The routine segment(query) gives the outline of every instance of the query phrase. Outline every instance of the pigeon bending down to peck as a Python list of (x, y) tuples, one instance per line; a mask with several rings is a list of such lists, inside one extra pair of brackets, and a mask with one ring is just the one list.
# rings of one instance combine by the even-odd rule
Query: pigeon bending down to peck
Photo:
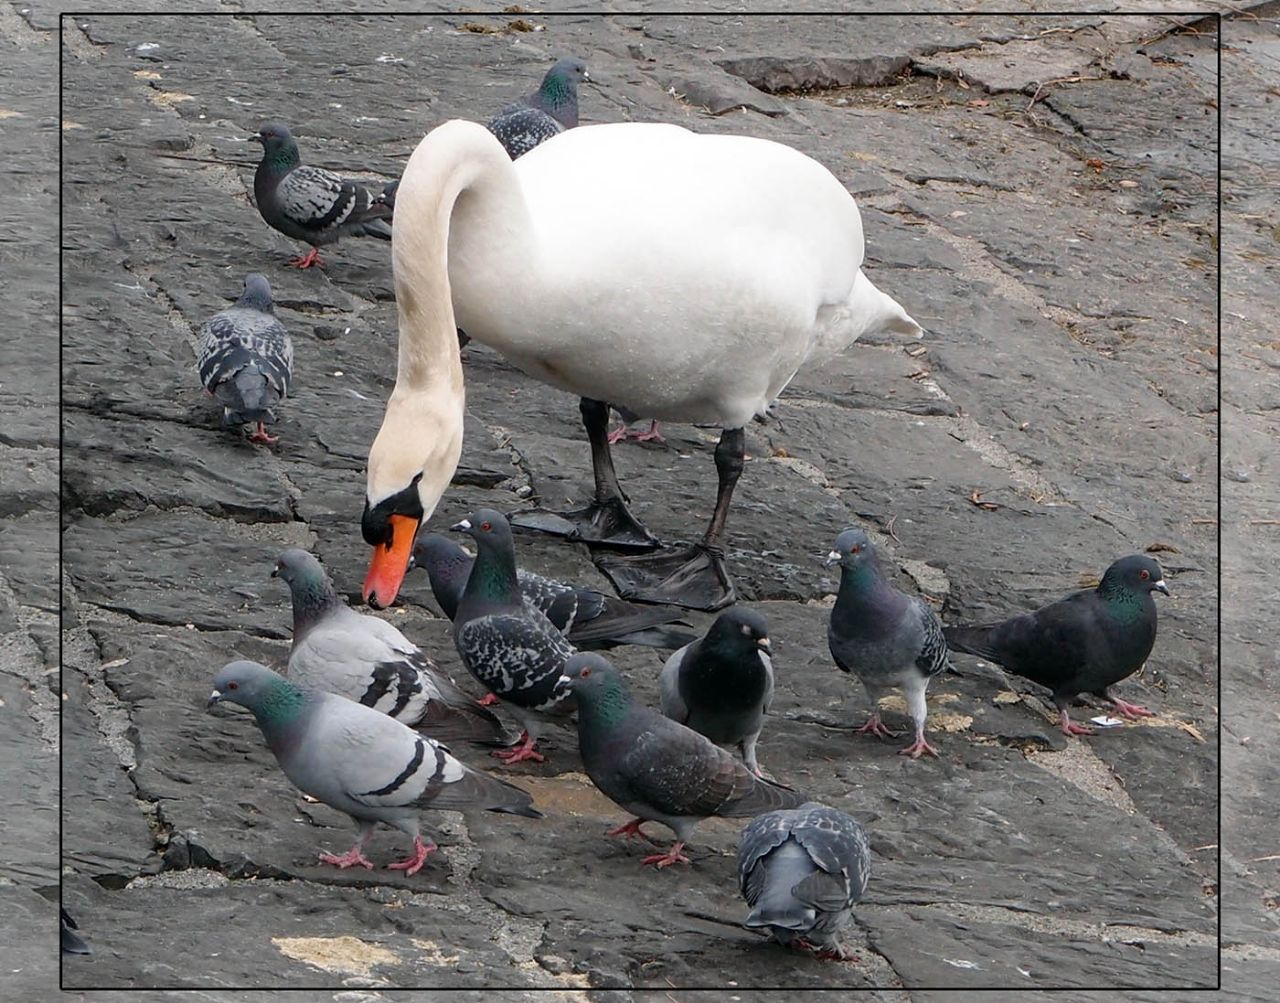
[(811, 801), (795, 809), (773, 811), (757, 817), (742, 830), (737, 860), (739, 887), (751, 910), (743, 925), (766, 931), (783, 945), (812, 952), (817, 956), (843, 959), (848, 956), (839, 935), (851, 917), (852, 909), (865, 891), (871, 871), (868, 838), (861, 825), (849, 815)]
[(926, 741), (924, 732), (927, 713), (926, 691), (930, 680), (950, 666), (940, 619), (921, 599), (904, 594), (881, 576), (873, 544), (862, 529), (850, 528), (838, 535), (826, 565), (840, 564), (841, 580), (827, 630), (830, 650), (838, 668), (860, 677), (872, 706), (870, 718), (857, 732), (895, 737), (880, 721), (878, 699), (893, 686), (902, 688), (915, 728), (915, 741), (900, 751), (916, 760), (923, 754), (939, 755)]
[(591, 80), (585, 64), (579, 59), (565, 58), (556, 62), (546, 74), (537, 91), (505, 107), (487, 123), (487, 127), (498, 139), (514, 161), (546, 140), (578, 124), (578, 82)]
[(264, 221), (279, 232), (312, 245), (309, 253), (290, 262), (293, 267), (305, 268), (324, 265), (317, 248), (333, 243), (345, 235), (371, 236), (390, 241), (392, 205), (375, 201), (375, 196), (360, 182), (345, 178), (322, 168), (302, 164), (296, 141), (287, 127), (279, 123), (265, 123), (252, 139), (263, 144), (263, 157), (255, 172), (254, 187), (256, 204)]
[(720, 614), (704, 637), (671, 654), (661, 673), (659, 685), (662, 714), (702, 734), (718, 745), (738, 748), (747, 767), (758, 776), (762, 774), (754, 751), (774, 692), (774, 677), (765, 617), (753, 610), (736, 606)]
[(1109, 701), (1120, 715), (1130, 720), (1154, 715), (1148, 708), (1124, 700), (1112, 693), (1112, 686), (1136, 672), (1145, 662), (1153, 647), (1157, 628), (1157, 611), (1152, 592), (1169, 593), (1159, 564), (1149, 556), (1137, 554), (1118, 559), (1107, 570), (1097, 588), (1078, 591), (1037, 610), (996, 623), (974, 626), (946, 626), (945, 636), (952, 649), (984, 658), (1050, 689), (1059, 714), (1060, 729), (1067, 735), (1093, 735), (1093, 729), (1071, 722), (1067, 707), (1083, 692)]
[(677, 838), (666, 853), (647, 856), (641, 864), (662, 868), (675, 863), (690, 863), (682, 852), (699, 820), (714, 816), (745, 819), (773, 809), (798, 807), (807, 796), (756, 776), (738, 759), (693, 730), (635, 702), (614, 667), (600, 655), (581, 652), (568, 660), (564, 668), (577, 702), (579, 746), (585, 770), (597, 788), (635, 818), (609, 832), (609, 836), (638, 836), (649, 839), (640, 826), (647, 821), (658, 821), (672, 829)]
[(350, 816), (358, 827), (358, 840), (346, 854), (321, 853), (319, 860), (344, 869), (353, 866), (374, 867), (362, 852), (378, 822), (388, 823), (413, 839), (413, 855), (388, 866), (412, 875), (420, 869), (435, 846), (422, 841), (419, 816), (424, 808), (460, 810), (474, 808), (541, 819), (527, 791), (473, 770), (454, 758), (446, 747), (371, 708), (337, 695), (299, 686), (258, 663), (237, 660), (224, 666), (217, 675), (207, 707), (225, 702), (238, 704), (250, 710), (284, 773), (299, 790)]
[(223, 407), (223, 425), (257, 424), (250, 441), (273, 443), (279, 440), (266, 432), (265, 421), (275, 420), (274, 409), (287, 395), (292, 379), (293, 347), (289, 334), (275, 314), (269, 283), (263, 275), (252, 273), (245, 277), (241, 296), (233, 306), (215, 315), (202, 325), (198, 345), (197, 369), (203, 386)]

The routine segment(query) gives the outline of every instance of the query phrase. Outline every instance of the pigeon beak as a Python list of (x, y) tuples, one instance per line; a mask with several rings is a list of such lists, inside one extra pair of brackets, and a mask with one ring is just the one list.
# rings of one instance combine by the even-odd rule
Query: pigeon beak
[(572, 688), (573, 682), (572, 678), (566, 675), (562, 674), (557, 681), (557, 685), (564, 685)]
[(466, 533), (473, 527), (468, 519), (464, 519), (450, 527), (451, 531)]
[(588, 71), (584, 69), (583, 71), (582, 78), (584, 82), (592, 82), (592, 79)]
[(767, 653), (771, 653), (771, 643), (768, 637), (763, 637), (757, 640), (757, 647), (761, 650)]
[(281, 569), (280, 569), (279, 565), (275, 565), (270, 573), (270, 577), (274, 578), (278, 577)]
[(206, 704), (206, 710), (212, 709), (213, 707), (221, 702), (223, 697), (219, 690), (213, 690)]
[(841, 554), (837, 551), (833, 550), (828, 553), (824, 562), (824, 567), (830, 567), (841, 560)]
[(407, 570), (420, 522), (416, 517), (393, 513), (389, 518), (391, 538), (388, 542), (374, 547), (373, 554), (362, 592), (364, 601), (375, 608), (386, 608), (395, 600)]
[(1167, 596), (1171, 596), (1171, 593), (1163, 579), (1162, 579), (1155, 582), (1152, 586), (1153, 589), (1161, 592)]

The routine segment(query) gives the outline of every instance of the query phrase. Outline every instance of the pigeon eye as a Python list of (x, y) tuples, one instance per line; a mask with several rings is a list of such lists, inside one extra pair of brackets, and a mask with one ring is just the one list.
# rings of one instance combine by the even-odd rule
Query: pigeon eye
[(238, 682), (230, 682), (227, 687), (228, 690), (234, 690), (238, 689)]
[(1149, 579), (1150, 575), (1147, 570), (1144, 569), (1140, 571), (1140, 579), (1145, 581)]
[(588, 678), (591, 674), (591, 669), (588, 667), (584, 667), (579, 674), (579, 678), (583, 679)]
[(857, 554), (862, 550), (861, 545), (856, 544), (851, 546), (849, 552), (851, 554)]
[(490, 531), (492, 527), (490, 522), (486, 521), (480, 524), (480, 529), (486, 532)]

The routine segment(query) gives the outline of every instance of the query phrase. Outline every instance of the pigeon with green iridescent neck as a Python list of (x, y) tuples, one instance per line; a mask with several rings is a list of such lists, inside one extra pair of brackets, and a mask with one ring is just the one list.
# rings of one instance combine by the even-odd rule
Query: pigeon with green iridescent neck
[(1050, 689), (1059, 712), (1059, 726), (1066, 735), (1093, 735), (1093, 729), (1070, 721), (1068, 706), (1083, 692), (1109, 701), (1120, 715), (1130, 720), (1155, 714), (1147, 708), (1124, 700), (1112, 692), (1112, 686), (1136, 672), (1144, 664), (1153, 647), (1157, 629), (1157, 610), (1152, 592), (1169, 593), (1159, 564), (1149, 556), (1137, 554), (1119, 559), (1108, 568), (1097, 588), (1078, 591), (1035, 611), (992, 624), (945, 627), (946, 641), (955, 650), (982, 657)]
[(391, 206), (376, 202), (373, 194), (360, 182), (345, 178), (325, 169), (302, 164), (296, 141), (287, 127), (279, 123), (265, 123), (251, 139), (264, 145), (263, 157), (257, 168), (254, 181), (255, 201), (262, 217), (270, 226), (289, 237), (309, 243), (312, 249), (309, 253), (290, 262), (292, 266), (304, 268), (323, 264), (317, 248), (333, 243), (345, 235), (370, 236), (391, 240)]
[(916, 760), (923, 754), (939, 755), (924, 737), (927, 708), (926, 694), (930, 679), (949, 668), (946, 640), (938, 617), (920, 598), (905, 594), (882, 577), (873, 544), (862, 529), (849, 528), (839, 535), (825, 563), (841, 565), (841, 577), (836, 600), (830, 615), (828, 630), (829, 648), (838, 668), (861, 679), (871, 704), (870, 717), (856, 732), (895, 737), (880, 721), (878, 701), (890, 688), (901, 688), (915, 727), (915, 741), (900, 751)]
[(344, 869), (353, 866), (374, 867), (362, 853), (378, 822), (385, 822), (413, 838), (413, 855), (387, 866), (413, 874), (420, 869), (435, 846), (422, 840), (419, 815), (426, 808), (460, 810), (475, 808), (533, 818), (544, 817), (532, 807), (532, 797), (518, 787), (471, 769), (452, 756), (448, 748), (371, 708), (336, 695), (298, 685), (258, 663), (235, 660), (218, 672), (207, 707), (223, 703), (237, 703), (251, 711), (268, 745), (288, 779), (304, 793), (350, 816), (358, 827), (358, 840), (346, 854), (321, 853), (319, 860)]
[(662, 822), (678, 837), (666, 853), (647, 856), (641, 863), (659, 868), (690, 861), (682, 852), (698, 822), (712, 816), (735, 818), (753, 817), (771, 809), (796, 807), (807, 800), (807, 796), (754, 775), (742, 762), (694, 730), (634, 701), (613, 665), (595, 653), (579, 653), (565, 662), (565, 674), (577, 701), (579, 746), (584, 768), (597, 789), (636, 818), (608, 832), (609, 836), (637, 836), (653, 842), (640, 828), (645, 821)]
[(519, 101), (505, 107), (487, 123), (487, 128), (497, 137), (513, 160), (527, 153), (546, 140), (578, 124), (578, 82), (591, 80), (585, 65), (580, 59), (567, 58), (557, 61), (546, 74), (538, 90)]
[(490, 744), (510, 745), (507, 729), (493, 713), (477, 704), (455, 686), (420, 649), (391, 624), (376, 616), (358, 612), (343, 604), (317, 557), (295, 547), (281, 552), (271, 573), (289, 585), (293, 609), (293, 636), (288, 668), (292, 681), (351, 699), (443, 740), (464, 739)]

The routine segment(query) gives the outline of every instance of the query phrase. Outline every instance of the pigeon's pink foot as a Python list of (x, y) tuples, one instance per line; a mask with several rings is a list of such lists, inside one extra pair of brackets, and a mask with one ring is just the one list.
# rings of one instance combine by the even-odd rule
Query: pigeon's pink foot
[(476, 700), (477, 705), (482, 706), (492, 706), (498, 704), (500, 701), (494, 693), (490, 692), (483, 697)]
[(1153, 717), (1157, 714), (1144, 706), (1134, 704), (1113, 696), (1108, 698), (1118, 714), (1128, 720), (1135, 720), (1145, 717)]
[(628, 837), (637, 836), (652, 844), (656, 845), (655, 841), (640, 829), (644, 820), (636, 818), (625, 824), (608, 831), (606, 834), (609, 837), (616, 837), (623, 836)]
[(278, 442), (279, 436), (270, 436), (266, 431), (264, 422), (258, 421), (256, 430), (248, 436), (249, 441), (267, 444), (273, 444)]
[(536, 741), (526, 730), (521, 737), (521, 744), (510, 748), (494, 750), (491, 755), (501, 760), (507, 765), (527, 760), (539, 763), (545, 762), (545, 757), (534, 749)]
[(909, 756), (913, 759), (919, 759), (924, 753), (938, 759), (939, 753), (926, 740), (922, 733), (917, 735), (915, 741), (910, 745), (900, 750), (899, 754)]
[(323, 266), (324, 262), (319, 256), (318, 249), (313, 247), (306, 255), (291, 260), (288, 264), (289, 267), (295, 267), (301, 269), (318, 266)]
[(866, 723), (861, 727), (854, 729), (854, 734), (864, 734), (868, 733), (876, 735), (883, 738), (895, 738), (899, 737), (899, 733), (891, 731), (882, 723), (878, 712), (872, 712)]
[(665, 444), (667, 439), (659, 432), (657, 419), (652, 419), (649, 431), (635, 434), (631, 437), (636, 441), (641, 442), (652, 441), (661, 444)]
[(791, 940), (791, 946), (811, 954), (816, 958), (822, 960), (833, 960), (848, 961), (852, 963), (857, 963), (859, 959), (856, 955), (847, 955), (840, 950), (828, 947), (819, 947), (801, 936)]
[(607, 435), (607, 441), (611, 446), (627, 438), (628, 431), (628, 427), (625, 422), (617, 428), (611, 431)]
[(1066, 710), (1062, 710), (1060, 714), (1060, 727), (1063, 733), (1068, 736), (1077, 735), (1095, 735), (1095, 730), (1089, 727), (1077, 724), (1071, 721)]
[(666, 853), (653, 855), (646, 857), (641, 861), (642, 865), (652, 865), (659, 869), (677, 863), (690, 864), (689, 858), (682, 853), (684, 845), (683, 841), (677, 841), (670, 847)]
[(404, 870), (407, 876), (411, 876), (419, 871), (427, 859), (429, 853), (436, 850), (437, 846), (433, 843), (424, 844), (420, 836), (415, 838), (413, 855), (408, 858), (387, 865), (387, 869)]
[(363, 844), (358, 843), (345, 854), (337, 855), (325, 852), (318, 855), (320, 862), (336, 866), (343, 869), (358, 865), (370, 870), (375, 866), (362, 854)]

